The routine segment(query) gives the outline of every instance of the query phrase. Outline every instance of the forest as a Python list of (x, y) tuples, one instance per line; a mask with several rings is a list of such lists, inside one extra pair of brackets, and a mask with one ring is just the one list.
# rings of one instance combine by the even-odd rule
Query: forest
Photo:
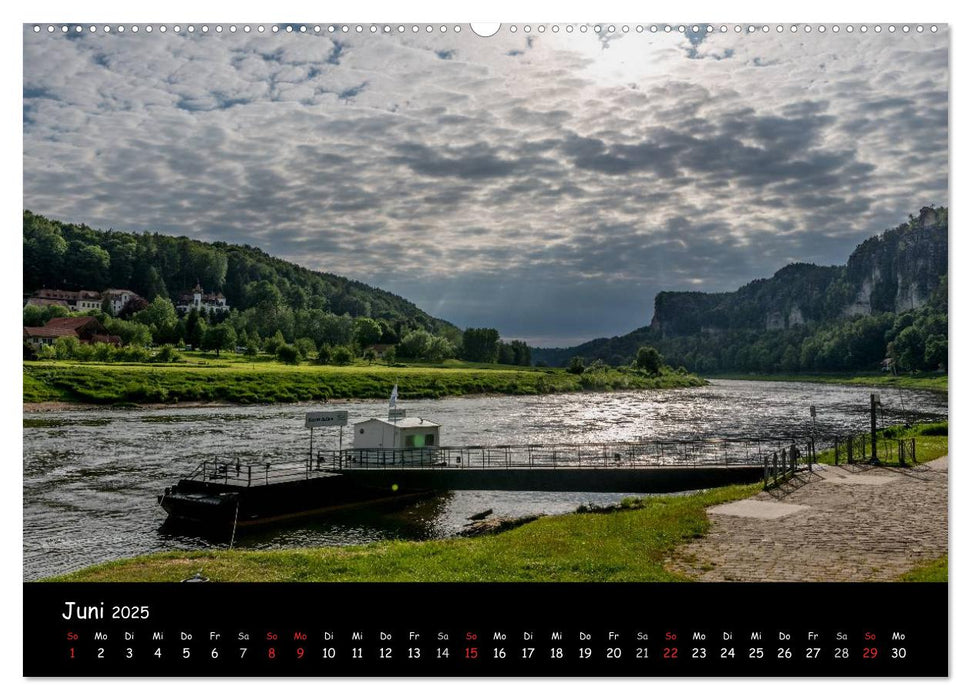
[[(272, 353), (289, 362), (313, 358), (324, 364), (341, 364), (366, 354), (372, 345), (394, 346), (386, 360), (398, 358), (437, 362), (455, 357), (477, 362), (530, 365), (530, 350), (521, 341), (503, 342), (495, 329), (460, 329), (449, 322), (432, 317), (402, 297), (340, 276), (306, 269), (250, 246), (199, 241), (155, 233), (135, 233), (96, 230), (82, 224), (62, 223), (25, 210), (23, 214), (24, 296), (38, 289), (86, 290), (129, 289), (145, 299), (123, 309), (116, 317), (104, 310), (95, 313), (111, 333), (120, 337), (126, 346), (171, 345), (217, 351), (237, 350), (251, 354)], [(227, 313), (191, 310), (180, 316), (174, 305), (197, 284), (208, 292), (223, 292), (232, 310)], [(54, 315), (67, 314), (64, 307), (27, 305), (24, 310), (24, 326), (41, 326)], [(74, 356), (92, 352), (74, 346), (62, 348), (60, 353)]]

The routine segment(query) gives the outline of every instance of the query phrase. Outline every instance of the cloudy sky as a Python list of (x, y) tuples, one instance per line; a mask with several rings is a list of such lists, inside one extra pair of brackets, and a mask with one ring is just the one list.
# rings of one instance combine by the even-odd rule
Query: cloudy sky
[(487, 40), (464, 31), (354, 32), (286, 33), (200, 32), (196, 32), (49, 33), (24, 29), (24, 206), (40, 214), (102, 228), (158, 232), (250, 244), (304, 266), (348, 276), (393, 291), (459, 326), (489, 326), (537, 345), (566, 345), (647, 325), (658, 290), (728, 291), (793, 261), (840, 264), (862, 239), (900, 222), (925, 204), (948, 204), (948, 31), (859, 33), (754, 32), (699, 34), (594, 31), (504, 30)]

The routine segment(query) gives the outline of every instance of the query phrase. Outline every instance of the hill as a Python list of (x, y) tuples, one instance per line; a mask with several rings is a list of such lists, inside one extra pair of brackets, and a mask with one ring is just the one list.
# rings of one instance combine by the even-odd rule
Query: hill
[(150, 301), (161, 295), (175, 302), (197, 284), (208, 292), (223, 292), (231, 308), (242, 314), (249, 312), (264, 338), (279, 328), (288, 340), (300, 334), (301, 313), (305, 325), (323, 313), (339, 316), (370, 317), (379, 321), (394, 343), (406, 330), (421, 329), (436, 335), (459, 337), (461, 332), (452, 324), (433, 317), (400, 296), (347, 278), (306, 268), (269, 255), (255, 247), (218, 242), (212, 243), (154, 233), (134, 233), (96, 230), (83, 224), (63, 223), (24, 210), (23, 217), (24, 292), (42, 288), (102, 290), (109, 288), (130, 289)]
[(755, 280), (730, 293), (662, 292), (656, 295), (652, 323), (623, 336), (593, 340), (573, 348), (533, 349), (534, 360), (561, 366), (575, 356), (617, 364), (630, 361), (640, 344), (655, 345), (673, 366), (682, 365), (696, 372), (861, 370), (878, 368), (886, 355), (899, 356), (900, 366), (917, 369), (935, 368), (946, 360), (946, 351), (947, 275), (947, 208), (923, 208), (918, 216), (860, 244), (842, 267), (795, 263), (778, 270), (771, 278)]

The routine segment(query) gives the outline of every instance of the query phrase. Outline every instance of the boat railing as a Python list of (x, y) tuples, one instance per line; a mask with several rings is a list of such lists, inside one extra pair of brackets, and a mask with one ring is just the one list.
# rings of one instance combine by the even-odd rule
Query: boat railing
[(247, 487), (309, 479), (321, 476), (321, 472), (326, 470), (323, 466), (315, 465), (308, 460), (295, 463), (273, 464), (269, 462), (243, 462), (240, 458), (216, 457), (204, 459), (196, 469), (189, 475), (188, 480), (238, 487)]
[(241, 488), (317, 478), (333, 472), (366, 469), (433, 469), (464, 470), (487, 469), (637, 469), (735, 467), (763, 465), (765, 457), (793, 444), (794, 440), (783, 438), (713, 439), (561, 444), (538, 444), (384, 449), (380, 448), (354, 448), (339, 450), (319, 450), (310, 458), (282, 464), (218, 456), (204, 459), (187, 479), (212, 484)]
[(316, 453), (317, 468), (337, 471), (361, 469), (582, 469), (699, 468), (761, 465), (764, 457), (792, 443), (791, 439), (782, 438), (760, 439), (641, 440), (636, 442), (589, 443), (545, 445), (536, 444), (452, 447), (448, 446), (398, 449), (382, 448), (359, 448), (340, 450), (321, 450)]

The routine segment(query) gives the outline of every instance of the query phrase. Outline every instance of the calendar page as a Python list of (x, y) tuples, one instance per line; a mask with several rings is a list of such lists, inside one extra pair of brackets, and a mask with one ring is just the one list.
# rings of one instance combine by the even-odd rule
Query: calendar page
[(569, 677), (939, 677), (948, 675), (948, 402), (949, 26), (941, 23), (406, 23), (311, 22), (101, 23), (23, 24), (23, 510), (24, 676)]

